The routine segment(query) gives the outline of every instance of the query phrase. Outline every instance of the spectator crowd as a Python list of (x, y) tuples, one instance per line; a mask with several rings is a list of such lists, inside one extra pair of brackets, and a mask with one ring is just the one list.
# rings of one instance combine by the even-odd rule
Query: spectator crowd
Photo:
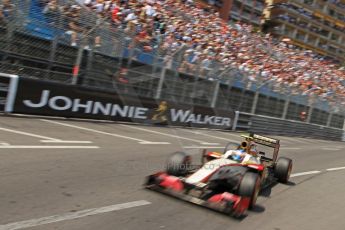
[[(131, 46), (139, 47), (145, 52), (158, 51), (166, 56), (171, 55), (180, 49), (184, 48), (183, 56), (178, 71), (193, 73), (206, 73), (211, 70), (215, 63), (220, 64), (223, 69), (236, 68), (245, 73), (251, 82), (274, 82), (275, 88), (289, 88), (296, 92), (302, 92), (306, 95), (315, 95), (331, 101), (336, 99), (345, 105), (345, 69), (331, 59), (320, 56), (308, 50), (301, 50), (290, 44), (289, 39), (278, 41), (269, 34), (262, 34), (253, 31), (253, 26), (239, 22), (232, 24), (226, 23), (219, 18), (218, 12), (211, 7), (206, 7), (193, 0), (76, 0), (75, 5), (64, 5), (64, 10), (70, 19), (65, 23), (72, 36), (72, 45), (76, 44), (78, 34), (84, 30), (79, 24), (78, 12), (81, 8), (87, 8), (103, 19), (108, 20), (117, 31), (122, 31), (132, 38)], [(57, 0), (44, 0), (46, 15), (58, 8)], [(101, 46), (101, 38), (96, 36), (96, 44)]]

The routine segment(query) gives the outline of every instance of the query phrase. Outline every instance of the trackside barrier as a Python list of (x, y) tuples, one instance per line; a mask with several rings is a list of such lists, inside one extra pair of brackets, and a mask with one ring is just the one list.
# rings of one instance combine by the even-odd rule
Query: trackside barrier
[(0, 73), (0, 109), (6, 113), (16, 113), (38, 115), (96, 119), (142, 123), (152, 125), (167, 125), (191, 127), (200, 127), (214, 129), (248, 131), (260, 134), (279, 135), (303, 137), (308, 137), (331, 140), (345, 141), (345, 135), (344, 130), (296, 121), (282, 119), (259, 115), (254, 115), (249, 113), (219, 110), (213, 108), (194, 105), (185, 105), (176, 103), (137, 96), (138, 97), (120, 95), (113, 91), (108, 91), (90, 87), (38, 80)]
[(7, 88), (5, 111), (9, 113), (15, 113), (39, 115), (108, 120), (132, 122), (149, 124), (211, 128), (230, 130), (234, 125), (235, 112), (219, 110), (208, 107), (193, 105), (176, 104), (172, 102), (137, 96), (137, 97), (121, 95), (114, 91), (108, 91), (95, 88), (40, 80), (21, 77), (12, 77), (8, 82), (8, 76), (0, 75), (1, 78), (7, 79)]
[(236, 130), (239, 131), (248, 131), (250, 128), (251, 124), (251, 120), (252, 114), (240, 112), (239, 111), (238, 115)]
[(305, 137), (309, 137), (321, 139), (331, 140), (344, 141), (343, 134), (344, 136), (344, 130), (335, 128), (326, 127), (324, 126), (297, 121), (291, 120), (285, 120), (266, 116), (249, 114), (250, 113), (244, 113), (240, 113), (238, 124), (242, 124), (242, 127), (248, 127), (247, 131), (256, 133), (265, 134), (286, 136)]

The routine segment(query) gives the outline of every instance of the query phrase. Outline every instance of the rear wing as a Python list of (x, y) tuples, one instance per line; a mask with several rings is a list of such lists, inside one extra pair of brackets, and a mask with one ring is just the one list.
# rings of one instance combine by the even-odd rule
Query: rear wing
[(270, 147), (275, 148), (280, 145), (279, 144), (280, 140), (271, 138), (269, 137), (264, 136), (255, 134), (251, 134), (248, 136), (244, 135), (240, 135), (245, 138), (249, 138), (256, 143), (259, 144)]
[(269, 147), (276, 148), (276, 146), (279, 146), (279, 142), (281, 142), (277, 139), (275, 139), (259, 135), (255, 134), (253, 134), (254, 142), (256, 142), (256, 143), (264, 145)]
[(245, 135), (240, 135), (245, 138), (249, 138), (256, 143), (262, 145), (269, 147), (274, 148), (273, 157), (272, 161), (273, 160), (275, 162), (277, 158), (280, 146), (280, 140), (271, 138), (269, 137), (264, 136), (252, 133), (250, 133), (249, 136)]

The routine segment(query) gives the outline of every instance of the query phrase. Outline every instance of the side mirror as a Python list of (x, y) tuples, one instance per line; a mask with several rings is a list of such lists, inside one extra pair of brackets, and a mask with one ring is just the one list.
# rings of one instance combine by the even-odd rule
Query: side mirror
[(259, 154), (265, 156), (265, 152), (259, 151)]

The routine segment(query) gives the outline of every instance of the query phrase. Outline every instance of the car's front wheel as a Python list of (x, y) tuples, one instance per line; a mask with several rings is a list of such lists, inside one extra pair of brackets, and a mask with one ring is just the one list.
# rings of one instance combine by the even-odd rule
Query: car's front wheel
[(182, 152), (176, 152), (169, 156), (169, 157), (166, 164), (166, 171), (169, 175), (178, 176), (183, 176), (190, 170), (191, 158), (186, 153)]
[(249, 207), (251, 210), (255, 205), (260, 189), (260, 178), (258, 174), (252, 172), (248, 172), (246, 173), (245, 173), (240, 183), (238, 191), (238, 195), (245, 197), (250, 198), (250, 202)]

